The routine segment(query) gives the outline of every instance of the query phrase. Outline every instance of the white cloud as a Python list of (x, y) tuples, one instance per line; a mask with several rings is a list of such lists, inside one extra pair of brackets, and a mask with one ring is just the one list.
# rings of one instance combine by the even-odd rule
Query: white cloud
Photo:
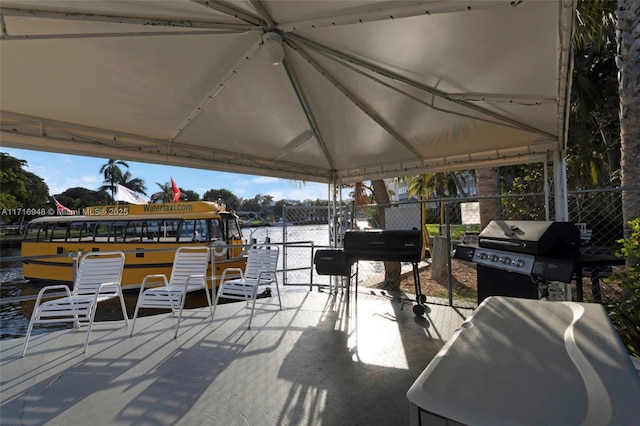
[(262, 176), (257, 176), (251, 179), (250, 178), (250, 182), (254, 184), (275, 184), (280, 183), (281, 179), (276, 178), (272, 177)]
[(287, 188), (283, 187), (270, 189), (269, 193), (276, 201), (284, 199), (304, 201), (309, 199), (313, 200), (320, 199), (327, 199), (327, 184), (308, 183), (300, 187), (295, 187)]

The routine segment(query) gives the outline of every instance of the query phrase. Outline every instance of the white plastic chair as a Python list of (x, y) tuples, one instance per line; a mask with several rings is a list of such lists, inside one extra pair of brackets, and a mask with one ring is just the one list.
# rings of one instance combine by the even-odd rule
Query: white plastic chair
[[(28, 328), (22, 354), (25, 355), (34, 324), (40, 324), (66, 322), (73, 322), (76, 328), (87, 323), (87, 329), (83, 353), (86, 352), (98, 303), (107, 300), (118, 297), (120, 301), (124, 320), (128, 326), (128, 318), (120, 283), (125, 260), (123, 252), (90, 252), (81, 257), (72, 292), (67, 285), (55, 285), (43, 287), (39, 292)], [(40, 303), (44, 294), (51, 290), (65, 290), (67, 296)]]
[(210, 249), (205, 246), (187, 246), (176, 249), (171, 275), (168, 281), (164, 274), (155, 274), (146, 276), (142, 283), (133, 318), (130, 336), (133, 335), (136, 320), (140, 308), (171, 309), (174, 314), (178, 311), (178, 319), (175, 330), (174, 339), (177, 336), (185, 300), (187, 293), (203, 289), (204, 288), (213, 320), (213, 312), (212, 305), (206, 282), (206, 273), (210, 258)]
[[(252, 301), (251, 312), (248, 329), (250, 329), (254, 311), (259, 286), (274, 283), (278, 294), (278, 302), (281, 310), (282, 307), (276, 271), (279, 254), (279, 246), (255, 245), (248, 250), (247, 262), (244, 272), (239, 268), (226, 268), (222, 274), (214, 305), (214, 314), (220, 298), (239, 300), (245, 300), (248, 306), (249, 301)], [(239, 278), (226, 279), (227, 273), (233, 273), (235, 278), (240, 274)]]

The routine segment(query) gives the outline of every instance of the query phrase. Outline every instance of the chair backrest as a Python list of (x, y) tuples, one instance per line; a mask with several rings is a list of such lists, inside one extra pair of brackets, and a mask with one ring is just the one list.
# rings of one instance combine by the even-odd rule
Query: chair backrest
[[(274, 271), (277, 269), (277, 265), (279, 254), (279, 247), (277, 246), (254, 245), (249, 250), (244, 276), (249, 279), (257, 279), (260, 273), (264, 271)], [(273, 277), (269, 277), (269, 281), (273, 279)]]
[(81, 257), (73, 287), (73, 295), (82, 295), (95, 294), (96, 290), (101, 284), (114, 282), (120, 284), (125, 260), (125, 255), (121, 252), (93, 252), (85, 254)]
[[(177, 249), (175, 255), (169, 285), (184, 285), (188, 278), (193, 275), (206, 275), (206, 273), (210, 259), (210, 249), (205, 246), (185, 246)], [(196, 284), (199, 282), (190, 282), (190, 284)]]

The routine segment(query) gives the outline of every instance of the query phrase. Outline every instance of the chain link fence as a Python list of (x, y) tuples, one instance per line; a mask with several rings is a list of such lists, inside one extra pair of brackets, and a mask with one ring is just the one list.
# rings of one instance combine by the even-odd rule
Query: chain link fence
[[(477, 300), (477, 278), (475, 264), (452, 258), (451, 254), (459, 244), (475, 244), (483, 227), (492, 220), (544, 221), (554, 219), (554, 200), (542, 193), (533, 193), (484, 197), (454, 198), (395, 204), (384, 206), (378, 205), (354, 206), (350, 203), (326, 207), (289, 206), (283, 209), (282, 229), (270, 228), (271, 236), (279, 236), (275, 240), (283, 243), (283, 281), (285, 285), (316, 286), (324, 287), (335, 284), (336, 277), (315, 274), (313, 259), (316, 249), (341, 247), (343, 234), (348, 230), (385, 229), (420, 229), (422, 216), (429, 236), (429, 248), (433, 254), (433, 245), (444, 242), (450, 249), (443, 267), (435, 274), (434, 259), (429, 255), (419, 266), (422, 291), (430, 301), (448, 300), (454, 304), (474, 304)], [(609, 189), (570, 191), (568, 195), (570, 220), (575, 222), (580, 231), (582, 253), (595, 255), (615, 254), (618, 248), (617, 241), (623, 237), (624, 223), (622, 212), (622, 200), (626, 191), (640, 191), (640, 188), (624, 189)], [(599, 288), (603, 303), (608, 303), (620, 296), (620, 285), (606, 280), (614, 270), (611, 266), (583, 270), (584, 301), (595, 301), (598, 295), (589, 289)], [(384, 262), (362, 261), (358, 263), (358, 286), (384, 288), (385, 274)], [(411, 294), (415, 291), (411, 263), (402, 264), (401, 290)]]

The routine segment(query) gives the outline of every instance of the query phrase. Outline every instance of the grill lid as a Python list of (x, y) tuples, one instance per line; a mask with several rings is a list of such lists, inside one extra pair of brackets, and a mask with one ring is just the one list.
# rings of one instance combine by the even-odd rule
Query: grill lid
[(580, 254), (580, 236), (579, 229), (571, 222), (535, 221), (497, 221), (490, 222), (480, 234), (478, 238), (480, 247), (523, 253), (553, 257), (568, 257)]
[(350, 261), (363, 260), (417, 262), (421, 260), (423, 244), (421, 230), (387, 230), (365, 231), (349, 231), (345, 233), (343, 242), (345, 254)]

